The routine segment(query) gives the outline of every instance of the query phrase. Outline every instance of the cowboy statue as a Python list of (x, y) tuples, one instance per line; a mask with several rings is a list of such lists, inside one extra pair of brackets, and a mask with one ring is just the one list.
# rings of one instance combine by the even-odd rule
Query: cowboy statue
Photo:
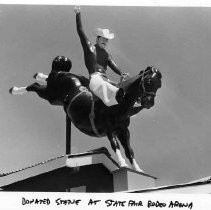
[(108, 41), (114, 38), (114, 34), (110, 33), (109, 29), (97, 28), (96, 33), (97, 37), (96, 38), (96, 44), (92, 44), (87, 37), (84, 32), (81, 21), (81, 14), (79, 6), (75, 6), (74, 10), (76, 14), (76, 21), (77, 31), (83, 48), (85, 64), (88, 70), (90, 78), (90, 82), (89, 86), (91, 91), (102, 100), (105, 105), (110, 106), (118, 104), (117, 99), (118, 101), (117, 94), (119, 88), (116, 87), (114, 83), (109, 80), (106, 75), (107, 65), (117, 74), (123, 77), (127, 77), (128, 74), (122, 72), (113, 60), (111, 56), (105, 49), (108, 43)]
[[(108, 66), (117, 74), (121, 76), (120, 80), (126, 79), (128, 77), (128, 73), (123, 73), (114, 61), (109, 53), (105, 49), (108, 43), (108, 41), (114, 38), (114, 34), (110, 33), (109, 29), (97, 28), (96, 33), (96, 44), (92, 44), (89, 40), (84, 32), (81, 21), (81, 17), (80, 6), (75, 6), (74, 10), (76, 14), (76, 22), (77, 30), (83, 49), (84, 53), (84, 57), (86, 68), (88, 69), (90, 80), (89, 88), (97, 97), (101, 99), (106, 106), (110, 106), (118, 104), (121, 100), (124, 94), (123, 89), (118, 88), (116, 84), (107, 78), (106, 71)], [(35, 79), (42, 81), (46, 80), (48, 76), (41, 73), (35, 75)]]

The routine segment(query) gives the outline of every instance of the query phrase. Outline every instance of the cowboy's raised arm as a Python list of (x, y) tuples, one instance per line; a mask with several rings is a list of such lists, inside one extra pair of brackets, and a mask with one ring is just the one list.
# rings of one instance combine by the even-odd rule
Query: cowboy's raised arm
[(84, 32), (81, 20), (81, 17), (80, 6), (75, 6), (74, 10), (76, 14), (76, 24), (77, 30), (81, 43), (83, 47), (84, 49), (84, 47), (87, 48), (89, 47), (89, 43), (90, 43), (87, 37)]

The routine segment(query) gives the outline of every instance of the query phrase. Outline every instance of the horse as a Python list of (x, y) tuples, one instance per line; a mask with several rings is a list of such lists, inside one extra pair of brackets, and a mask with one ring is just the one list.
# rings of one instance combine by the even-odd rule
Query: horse
[[(143, 171), (138, 164), (135, 159), (133, 150), (130, 144), (130, 132), (128, 128), (130, 123), (131, 116), (135, 115), (143, 109), (148, 109), (154, 106), (154, 100), (158, 89), (161, 88), (161, 81), (162, 75), (158, 69), (153, 66), (149, 66), (145, 70), (141, 70), (138, 75), (131, 77), (117, 85), (125, 93), (119, 98), (122, 100), (118, 100), (118, 104), (108, 107), (89, 90), (89, 79), (81, 75), (74, 74), (69, 72), (72, 66), (71, 61), (63, 56), (57, 56), (52, 63), (52, 70), (47, 79), (47, 84), (41, 84), (36, 82), (24, 88), (25, 92), (35, 92), (42, 98), (48, 101), (50, 104), (55, 105), (62, 106), (69, 120), (82, 132), (87, 135), (100, 138), (107, 136), (113, 150), (116, 153), (118, 162), (120, 167), (129, 167), (122, 155), (120, 151), (120, 142), (125, 151), (125, 155), (129, 161), (133, 169), (139, 172), (143, 172)], [(10, 89), (10, 93), (14, 94), (14, 87)]]

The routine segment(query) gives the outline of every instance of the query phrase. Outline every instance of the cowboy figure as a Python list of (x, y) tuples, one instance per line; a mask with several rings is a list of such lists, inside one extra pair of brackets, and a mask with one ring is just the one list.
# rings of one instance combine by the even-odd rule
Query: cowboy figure
[(105, 49), (108, 43), (108, 41), (114, 38), (114, 34), (110, 33), (109, 29), (97, 28), (96, 33), (96, 44), (92, 44), (87, 37), (84, 32), (81, 21), (81, 15), (79, 6), (75, 6), (74, 10), (76, 14), (76, 21), (77, 31), (83, 48), (85, 64), (87, 68), (89, 73), (90, 81), (89, 87), (92, 92), (101, 99), (106, 106), (110, 106), (118, 104), (118, 96), (122, 96), (122, 88), (121, 90), (112, 82), (107, 78), (106, 74), (107, 66), (108, 66), (117, 74), (124, 78), (128, 76), (128, 74), (122, 72), (113, 60), (111, 56)]

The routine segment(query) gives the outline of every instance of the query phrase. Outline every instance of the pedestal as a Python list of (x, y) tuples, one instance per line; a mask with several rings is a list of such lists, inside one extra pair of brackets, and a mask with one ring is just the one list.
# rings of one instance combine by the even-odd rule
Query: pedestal
[(113, 172), (114, 191), (114, 192), (125, 191), (129, 191), (131, 190), (153, 188), (155, 187), (155, 179), (158, 179), (148, 174), (138, 172), (131, 169), (126, 168), (122, 168)]

